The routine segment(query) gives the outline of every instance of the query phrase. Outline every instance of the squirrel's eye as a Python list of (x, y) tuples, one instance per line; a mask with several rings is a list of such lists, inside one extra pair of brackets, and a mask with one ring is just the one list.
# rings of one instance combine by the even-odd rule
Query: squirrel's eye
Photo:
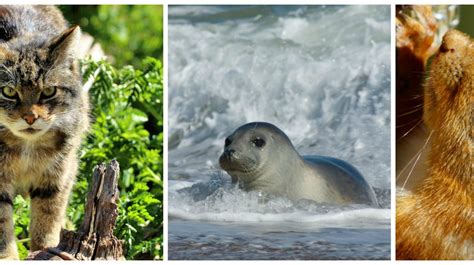
[(252, 142), (255, 146), (260, 148), (264, 146), (265, 144), (265, 140), (264, 140), (261, 138), (254, 138), (256, 139), (252, 140)]
[(48, 87), (43, 90), (42, 93), (43, 97), (45, 98), (49, 98), (53, 97), (56, 93), (56, 87), (52, 86), (53, 87)]
[(3, 87), (2, 89), (2, 93), (5, 97), (10, 98), (10, 99), (15, 98), (16, 94), (17, 96), (17, 92), (14, 88), (8, 87)]

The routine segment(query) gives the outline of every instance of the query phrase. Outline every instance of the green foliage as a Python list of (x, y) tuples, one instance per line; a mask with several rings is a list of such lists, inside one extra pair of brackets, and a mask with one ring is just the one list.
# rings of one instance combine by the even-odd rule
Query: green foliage
[(22, 196), (17, 196), (14, 200), (14, 212), (15, 234), (16, 238), (23, 239), (17, 241), (17, 245), (19, 254), (21, 259), (25, 259), (28, 254), (28, 244), (29, 240), (28, 236), (29, 214), (29, 201), (26, 201)]
[[(68, 229), (80, 227), (84, 213), (85, 200), (94, 166), (98, 164), (116, 158), (121, 168), (119, 184), (120, 193), (119, 212), (115, 233), (118, 238), (125, 241), (126, 259), (161, 259), (163, 254), (163, 210), (162, 206), (163, 190), (162, 174), (163, 170), (162, 152), (163, 146), (163, 103), (162, 65), (160, 61), (148, 57), (142, 62), (143, 70), (127, 66), (117, 70), (106, 62), (84, 61), (82, 65), (84, 80), (96, 77), (89, 92), (92, 108), (92, 116), (94, 120), (91, 130), (81, 149), (80, 158), (80, 171), (67, 212), (68, 220)], [(28, 202), (18, 196), (15, 200), (15, 230), (21, 255), (25, 257), (27, 253), (27, 244), (29, 216), (28, 211)]]
[(101, 162), (110, 160), (114, 158), (120, 163), (121, 171), (119, 186), (121, 193), (116, 233), (118, 237), (126, 241), (127, 259), (154, 259), (162, 257), (162, 241), (156, 240), (162, 236), (163, 213), (162, 208), (162, 178), (163, 108), (162, 101), (163, 95), (161, 62), (155, 59), (149, 58), (143, 61), (144, 70), (139, 70), (127, 65), (119, 71), (106, 62), (85, 61), (83, 67), (85, 80), (95, 75), (95, 81), (89, 92), (93, 108), (92, 114), (95, 119), (90, 136), (82, 149), (81, 162), (81, 176), (78, 180), (69, 212), (72, 221), (76, 223), (82, 218), (83, 210), (73, 205), (83, 204), (86, 192), (86, 182), (90, 177), (94, 166)]
[(141, 58), (149, 57), (162, 58), (163, 42), (163, 6), (159, 5), (112, 5), (86, 6), (68, 5), (59, 7), (71, 24), (76, 24), (80, 25), (84, 32), (91, 34), (101, 45), (105, 53), (112, 56), (112, 60), (116, 66), (122, 66), (128, 64), (137, 65), (141, 62)]

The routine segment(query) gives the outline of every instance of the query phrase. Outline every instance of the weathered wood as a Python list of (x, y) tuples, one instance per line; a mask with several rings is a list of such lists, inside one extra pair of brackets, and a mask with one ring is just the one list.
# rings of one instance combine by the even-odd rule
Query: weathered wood
[(117, 202), (119, 198), (118, 184), (119, 170), (119, 165), (117, 161), (113, 160), (108, 166), (101, 164), (96, 167), (93, 174), (93, 182), (87, 197), (84, 219), (81, 228), (77, 231), (62, 230), (60, 242), (56, 248), (49, 248), (31, 253), (27, 259), (34, 260), (123, 260), (123, 242), (117, 239), (113, 234), (118, 213), (117, 206)]

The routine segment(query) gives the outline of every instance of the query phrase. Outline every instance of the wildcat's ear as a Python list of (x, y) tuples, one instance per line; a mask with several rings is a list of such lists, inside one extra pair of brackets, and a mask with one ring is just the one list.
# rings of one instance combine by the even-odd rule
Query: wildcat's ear
[(60, 62), (68, 61), (75, 58), (76, 54), (76, 49), (78, 45), (81, 34), (80, 27), (76, 25), (64, 31), (56, 37), (52, 39), (48, 46), (51, 60), (52, 59), (53, 63)]

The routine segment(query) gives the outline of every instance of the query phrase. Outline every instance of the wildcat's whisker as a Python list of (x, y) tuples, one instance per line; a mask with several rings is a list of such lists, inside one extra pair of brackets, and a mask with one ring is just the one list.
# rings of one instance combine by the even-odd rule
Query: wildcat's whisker
[(69, 113), (75, 111), (81, 110), (83, 108), (76, 108), (74, 109), (67, 110), (65, 111), (52, 113), (55, 115)]
[(14, 78), (14, 76), (12, 72), (8, 69), (8, 67), (3, 64), (0, 64), (1, 70), (0, 68), (0, 72), (5, 73), (7, 74), (10, 79), (8, 82), (8, 84), (13, 82)]

